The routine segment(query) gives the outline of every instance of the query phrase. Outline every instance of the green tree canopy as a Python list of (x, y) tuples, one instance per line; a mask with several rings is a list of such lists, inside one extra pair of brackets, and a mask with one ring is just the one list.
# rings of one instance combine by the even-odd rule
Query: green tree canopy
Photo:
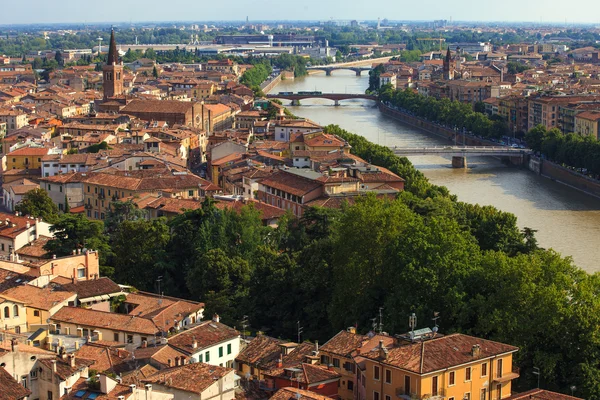
[(15, 206), (15, 210), (25, 215), (28, 215), (35, 218), (40, 218), (50, 223), (54, 223), (57, 219), (59, 209), (49, 196), (47, 192), (43, 189), (38, 188), (28, 191), (23, 197), (22, 201)]

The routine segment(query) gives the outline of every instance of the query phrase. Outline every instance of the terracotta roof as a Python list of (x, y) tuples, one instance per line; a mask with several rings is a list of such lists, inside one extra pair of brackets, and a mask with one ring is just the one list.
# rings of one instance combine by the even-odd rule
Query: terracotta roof
[(81, 300), (103, 295), (113, 294), (122, 292), (121, 287), (110, 279), (106, 277), (103, 277), (91, 280), (79, 281), (65, 285), (62, 285), (61, 290), (63, 290), (76, 293), (79, 299)]
[(321, 395), (312, 391), (304, 390), (292, 387), (286, 387), (278, 390), (270, 399), (273, 400), (329, 400), (332, 398), (325, 396)]
[(172, 100), (133, 100), (120, 111), (122, 114), (133, 113), (149, 113), (172, 114), (178, 114), (187, 113), (189, 109), (193, 107), (195, 103)]
[(36, 220), (31, 218), (23, 217), (18, 217), (13, 214), (0, 213), (0, 237), (16, 238), (20, 234), (26, 231), (27, 222), (32, 226), (36, 225)]
[(14, 156), (42, 156), (47, 154), (49, 150), (48, 148), (23, 147), (7, 154), (7, 157)]
[(583, 400), (583, 399), (566, 395), (561, 393), (553, 392), (541, 389), (532, 389), (525, 392), (513, 394), (513, 395), (504, 399), (505, 400)]
[[(210, 347), (219, 343), (239, 337), (239, 332), (232, 328), (219, 322), (209, 321), (205, 321), (193, 328), (170, 337), (167, 342), (174, 347), (188, 354), (192, 354), (199, 351), (204, 348)], [(193, 341), (197, 340), (197, 347), (193, 348)]]
[(8, 297), (16, 299), (25, 303), (27, 307), (39, 309), (48, 311), (59, 304), (67, 300), (75, 295), (75, 293), (63, 291), (56, 291), (49, 287), (42, 288), (28, 284), (22, 284), (22, 285), (6, 290), (1, 294)]
[(147, 364), (137, 369), (121, 373), (122, 380), (122, 384), (127, 385), (135, 384), (137, 385), (141, 384), (141, 380), (149, 377), (153, 375), (159, 371), (158, 369), (149, 364)]
[(162, 365), (164, 369), (175, 365), (175, 359), (178, 357), (187, 360), (188, 356), (167, 344), (166, 345), (154, 346), (143, 348), (139, 348), (134, 351), (135, 360), (151, 360)]
[(359, 348), (360, 348), (367, 339), (367, 337), (359, 334), (354, 334), (344, 330), (342, 330), (319, 348), (322, 351), (327, 352), (345, 357), (349, 356)]
[[(453, 334), (424, 341), (399, 346), (388, 349), (387, 359), (382, 363), (419, 374), (432, 372), (501, 354), (516, 352), (518, 348), (510, 345), (461, 334)], [(374, 348), (371, 352), (367, 353), (365, 357), (379, 359), (379, 348)], [(479, 345), (481, 350), (479, 356), (472, 356), (472, 349), (474, 345)]]
[(48, 252), (44, 248), (48, 241), (53, 240), (53, 238), (41, 235), (37, 239), (27, 245), (24, 246), (15, 252), (21, 256), (26, 256), (38, 258), (44, 258)]
[(67, 379), (78, 371), (80, 371), (93, 364), (93, 360), (82, 359), (75, 357), (75, 365), (76, 366), (72, 367), (69, 359), (64, 359), (57, 357), (53, 359), (40, 359), (39, 362), (51, 370), (53, 369), (53, 362), (56, 361), (56, 371), (55, 375), (59, 377), (63, 381)]
[(262, 184), (277, 189), (282, 190), (293, 195), (302, 196), (320, 188), (322, 184), (316, 181), (303, 178), (297, 175), (280, 170), (266, 178), (259, 181)]
[(255, 365), (259, 363), (263, 366), (278, 360), (279, 356), (282, 354), (280, 345), (285, 342), (282, 340), (263, 335), (259, 335), (251, 340), (244, 349), (240, 352), (236, 358), (236, 362), (242, 362)]
[(133, 316), (73, 307), (63, 307), (50, 318), (55, 321), (81, 325), (86, 326), (134, 333), (138, 333), (142, 335), (154, 335), (159, 333), (159, 329), (151, 320)]
[(216, 381), (224, 377), (228, 374), (233, 372), (233, 369), (229, 368), (215, 366), (202, 363), (195, 363), (182, 366), (175, 367), (162, 370), (148, 378), (143, 380), (143, 382), (152, 383), (159, 385), (192, 393), (200, 394), (213, 385), (217, 383)]
[(88, 342), (75, 352), (76, 359), (80, 358), (94, 361), (91, 367), (99, 372), (106, 372), (117, 373), (128, 368), (127, 362), (131, 360), (131, 353), (123, 349), (115, 348), (109, 345), (105, 345), (94, 342)]
[(246, 206), (252, 207), (258, 211), (262, 220), (267, 221), (273, 219), (281, 218), (286, 212), (286, 210), (264, 203), (252, 199), (248, 199), (243, 201), (217, 201), (214, 206), (219, 209), (231, 209), (237, 212), (241, 212), (243, 207)]
[(0, 391), (0, 400), (19, 400), (29, 396), (32, 392), (13, 379), (13, 378), (4, 368), (0, 367), (0, 388), (3, 388)]
[[(130, 387), (123, 384), (117, 384), (114, 389), (107, 394), (105, 394), (89, 389), (88, 385), (87, 378), (79, 378), (71, 388), (71, 391), (66, 395), (61, 396), (59, 400), (93, 400), (118, 400), (121, 395), (126, 399), (129, 399), (132, 395)], [(84, 393), (80, 396), (76, 395), (81, 392)]]
[(213, 116), (218, 115), (220, 115), (231, 111), (231, 108), (223, 104), (204, 104), (203, 107), (204, 108), (209, 110)]

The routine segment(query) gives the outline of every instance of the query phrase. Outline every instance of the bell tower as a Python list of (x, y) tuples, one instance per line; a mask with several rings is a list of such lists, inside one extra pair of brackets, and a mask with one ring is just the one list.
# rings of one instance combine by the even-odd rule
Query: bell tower
[(110, 42), (108, 56), (106, 65), (103, 68), (103, 85), (104, 101), (119, 96), (123, 93), (123, 65), (121, 61), (120, 63), (116, 45), (114, 29), (111, 32)]

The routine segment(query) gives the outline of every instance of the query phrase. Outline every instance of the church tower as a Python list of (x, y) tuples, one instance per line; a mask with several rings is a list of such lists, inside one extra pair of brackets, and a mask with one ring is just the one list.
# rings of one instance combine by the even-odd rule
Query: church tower
[(446, 56), (443, 62), (443, 80), (451, 80), (453, 77), (453, 65), (451, 64), (452, 60), (451, 53), (449, 47), (448, 47)]
[(119, 56), (117, 50), (114, 31), (114, 28), (111, 32), (110, 42), (108, 56), (106, 65), (103, 68), (103, 83), (104, 101), (119, 96), (123, 93), (123, 64), (119, 60)]

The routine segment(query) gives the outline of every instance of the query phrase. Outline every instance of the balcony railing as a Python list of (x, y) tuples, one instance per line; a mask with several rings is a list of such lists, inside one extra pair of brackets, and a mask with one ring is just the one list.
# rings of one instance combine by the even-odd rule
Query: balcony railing
[(416, 392), (412, 391), (407, 391), (403, 388), (396, 388), (396, 396), (399, 397), (404, 397), (404, 398), (408, 397), (412, 399), (418, 399), (418, 396)]

